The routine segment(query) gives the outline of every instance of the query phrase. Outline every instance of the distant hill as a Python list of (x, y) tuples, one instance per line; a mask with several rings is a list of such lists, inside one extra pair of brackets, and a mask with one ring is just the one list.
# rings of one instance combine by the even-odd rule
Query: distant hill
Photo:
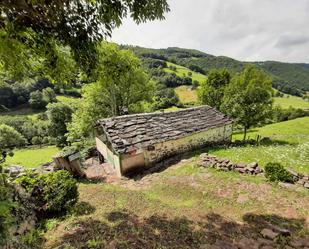
[[(186, 67), (194, 71), (207, 75), (207, 72), (212, 69), (221, 69), (226, 68), (233, 74), (241, 71), (248, 62), (243, 62), (224, 56), (215, 56), (197, 50), (172, 47), (165, 49), (153, 49), (134, 46), (123, 46), (124, 48), (132, 50), (141, 58), (148, 58), (164, 60)], [(295, 95), (300, 95), (309, 90), (309, 64), (301, 63), (287, 63), (272, 61), (267, 61), (265, 62), (249, 62), (261, 68), (273, 78), (275, 88), (283, 92)]]

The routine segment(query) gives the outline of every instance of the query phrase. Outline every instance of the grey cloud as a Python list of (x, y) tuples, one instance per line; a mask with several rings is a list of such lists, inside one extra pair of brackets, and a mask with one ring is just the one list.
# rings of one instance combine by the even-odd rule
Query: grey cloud
[(290, 35), (283, 35), (279, 37), (277, 42), (276, 45), (279, 48), (285, 48), (287, 47), (300, 45), (305, 44), (309, 42), (309, 36), (305, 35), (306, 36), (301, 35), (297, 35), (294, 34)]
[(308, 14), (309, 4), (308, 0), (198, 0), (170, 0), (171, 12), (167, 14), (165, 21), (158, 21), (137, 25), (132, 20), (126, 20), (123, 26), (115, 31), (112, 38), (114, 42), (157, 48), (173, 46), (198, 49), (214, 55), (224, 55), (243, 60), (277, 60), (295, 62), (309, 62), (309, 45), (308, 41), (309, 35), (309, 30), (307, 27), (309, 23), (309, 16)]

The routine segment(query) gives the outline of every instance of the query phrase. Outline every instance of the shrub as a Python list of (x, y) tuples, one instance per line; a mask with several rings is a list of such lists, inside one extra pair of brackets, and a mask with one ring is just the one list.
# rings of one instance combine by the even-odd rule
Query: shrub
[(70, 175), (69, 171), (61, 170), (49, 174), (37, 175), (39, 176), (29, 175), (23, 176), (16, 180), (32, 197), (34, 199), (35, 205), (37, 210), (49, 213), (59, 212), (63, 210), (67, 210), (77, 202), (78, 198), (77, 181)]
[(284, 182), (288, 182), (292, 183), (294, 182), (293, 175), (289, 172), (279, 163), (267, 163), (265, 167), (265, 175), (270, 181), (275, 182), (280, 181)]
[(42, 138), (37, 136), (35, 136), (31, 139), (31, 143), (34, 145), (41, 145), (42, 143)]
[(37, 91), (32, 92), (30, 95), (29, 103), (32, 108), (35, 109), (41, 109), (45, 108), (48, 103), (44, 100), (42, 92), (37, 90)]
[(10, 226), (11, 226), (13, 221), (14, 221), (11, 211), (14, 206), (13, 198), (13, 192), (10, 186), (7, 185), (5, 181), (4, 177), (0, 171), (0, 224), (0, 246), (4, 244), (7, 238), (9, 231)]
[(45, 144), (49, 144), (50, 140), (49, 137), (45, 137), (42, 139), (42, 143)]

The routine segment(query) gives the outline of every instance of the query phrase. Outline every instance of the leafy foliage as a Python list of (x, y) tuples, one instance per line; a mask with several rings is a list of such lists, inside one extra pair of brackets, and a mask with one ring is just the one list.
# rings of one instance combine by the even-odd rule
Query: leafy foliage
[(234, 76), (231, 83), (226, 88), (221, 109), (231, 117), (238, 124), (244, 127), (244, 140), (246, 137), (246, 130), (255, 125), (264, 123), (269, 116), (272, 109), (272, 83), (268, 76), (254, 66), (249, 66), (240, 74)]
[(31, 196), (34, 200), (35, 204), (37, 210), (43, 212), (59, 212), (65, 210), (67, 210), (71, 207), (77, 202), (78, 198), (78, 193), (77, 184), (76, 180), (72, 177), (68, 171), (62, 170), (48, 174), (44, 174), (36, 176), (30, 175), (22, 176), (15, 181), (20, 184)]
[(276, 106), (273, 110), (273, 121), (276, 122), (280, 122), (294, 119), (302, 117), (309, 116), (309, 110), (299, 109), (301, 108), (295, 108), (291, 107), (287, 109), (284, 109), (278, 106)]
[(4, 124), (0, 124), (0, 147), (1, 149), (17, 147), (24, 145), (26, 142), (25, 138), (17, 131), (13, 128), (9, 126)]
[(220, 110), (223, 99), (225, 88), (230, 82), (231, 77), (228, 71), (226, 70), (219, 71), (217, 70), (212, 70), (209, 74), (206, 82), (202, 83), (200, 88), (198, 92), (199, 101), (204, 104), (214, 107)]
[[(148, 20), (163, 19), (165, 12), (169, 11), (169, 6), (165, 0), (153, 0), (149, 1), (141, 0), (128, 0), (122, 1), (96, 0), (92, 1), (86, 0), (57, 0), (52, 2), (45, 0), (10, 1), (6, 0), (0, 2), (0, 52), (1, 62), (3, 66), (7, 71), (11, 71), (15, 75), (38, 71), (42, 65), (54, 76), (57, 77), (57, 71), (61, 70), (60, 79), (64, 80), (64, 75), (68, 68), (63, 68), (63, 62), (70, 67), (75, 60), (80, 66), (87, 69), (91, 69), (96, 59), (96, 48), (95, 43), (101, 40), (105, 37), (111, 35), (112, 30), (122, 24), (122, 19), (129, 16), (137, 23), (144, 22)], [(70, 50), (69, 54), (66, 50)]]
[(175, 90), (171, 88), (167, 88), (166, 86), (162, 84), (158, 84), (157, 87), (154, 98), (153, 108), (156, 110), (163, 109), (173, 106), (179, 106), (180, 104), (179, 98), (178, 97), (175, 92)]
[(1, 173), (2, 172), (1, 165), (0, 167), (0, 246), (4, 245), (5, 241), (6, 241), (8, 236), (9, 228), (11, 226), (14, 219), (12, 214), (11, 211), (12, 209), (15, 205), (13, 199), (13, 191), (11, 187), (7, 184), (5, 176)]
[(293, 175), (289, 172), (279, 163), (269, 163), (265, 165), (265, 175), (270, 181), (275, 182), (279, 181), (284, 182), (288, 182), (292, 183), (294, 182), (293, 177)]
[(47, 106), (47, 115), (49, 122), (49, 132), (50, 136), (56, 139), (58, 147), (59, 146), (67, 145), (67, 143), (65, 135), (68, 131), (67, 129), (67, 125), (72, 119), (72, 115), (73, 111), (71, 107), (67, 104), (63, 103), (52, 103)]
[(69, 126), (70, 135), (71, 139), (82, 136), (87, 136), (93, 125), (98, 119), (111, 116), (115, 116), (123, 114), (124, 109), (127, 109), (129, 113), (142, 111), (143, 103), (151, 100), (153, 91), (153, 84), (148, 79), (147, 75), (143, 70), (139, 59), (133, 55), (132, 51), (120, 50), (118, 46), (114, 44), (102, 43), (98, 49), (98, 66), (94, 71), (93, 77), (97, 82), (85, 85), (83, 89), (82, 100), (79, 104), (72, 118), (72, 122)]

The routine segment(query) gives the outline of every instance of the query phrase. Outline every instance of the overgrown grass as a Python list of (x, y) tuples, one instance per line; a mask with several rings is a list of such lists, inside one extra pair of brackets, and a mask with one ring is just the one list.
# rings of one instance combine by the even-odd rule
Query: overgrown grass
[(192, 90), (190, 86), (180, 86), (175, 88), (175, 91), (178, 96), (180, 100), (183, 104), (192, 103), (197, 103), (197, 101), (198, 99), (196, 90)]
[[(213, 243), (217, 240), (224, 240), (228, 237), (237, 240), (244, 235), (244, 231), (249, 236), (260, 236), (259, 233), (265, 224), (270, 223), (297, 229), (293, 230), (294, 236), (299, 234), (303, 236), (309, 233), (302, 219), (309, 215), (307, 208), (309, 200), (305, 190), (293, 191), (282, 189), (278, 186), (267, 182), (264, 178), (230, 172), (222, 172), (211, 169), (200, 168), (196, 167), (196, 159), (181, 163), (153, 177), (152, 182), (146, 181), (137, 182), (141, 187), (132, 187), (132, 181), (121, 185), (82, 183), (79, 188), (80, 202), (90, 210), (82, 214), (73, 214), (58, 222), (57, 226), (48, 231), (45, 236), (46, 240), (44, 248), (55, 248), (60, 245), (66, 245), (75, 248), (83, 248), (91, 242), (108, 245), (112, 242), (127, 248), (192, 248), (192, 243), (196, 243), (194, 248), (200, 248), (199, 245), (205, 243)], [(196, 231), (202, 231), (192, 240), (191, 235)], [(168, 241), (172, 241), (172, 246), (161, 246)], [(186, 241), (190, 241), (190, 246), (184, 246)], [(141, 246), (141, 242), (147, 244)], [(291, 212), (294, 219), (291, 219)]]
[[(250, 130), (247, 134), (247, 137), (255, 139), (257, 135), (261, 135), (263, 137), (269, 137), (273, 140), (281, 141), (289, 143), (302, 143), (309, 142), (309, 117), (300, 118), (296, 119), (268, 125)], [(242, 131), (233, 135), (233, 140), (241, 140), (243, 137)]]
[(207, 76), (203, 75), (204, 74), (197, 73), (185, 67), (169, 62), (167, 62), (167, 67), (172, 66), (176, 67), (176, 71), (174, 71), (169, 68), (164, 68), (164, 71), (168, 73), (174, 73), (179, 76), (182, 77), (187, 76), (185, 77), (189, 77), (188, 74), (189, 72), (192, 73), (192, 77), (191, 77), (193, 81), (196, 80), (200, 83), (201, 83), (207, 80)]
[(18, 107), (20, 108), (15, 108), (11, 110), (0, 115), (0, 122), (1, 124), (1, 119), (3, 118), (17, 116), (27, 117), (31, 119), (36, 120), (38, 114), (42, 113), (44, 111), (40, 110), (35, 110), (29, 107)]
[[(60, 245), (70, 246), (74, 248), (83, 248), (91, 246), (103, 245), (107, 246), (112, 242), (124, 248), (191, 248), (194, 242), (194, 248), (200, 248), (200, 244), (208, 243), (218, 240), (224, 240), (228, 237), (234, 241), (243, 236), (261, 237), (260, 231), (270, 223), (293, 230), (293, 236), (307, 236), (309, 233), (305, 220), (308, 215), (309, 196), (306, 188), (300, 187), (296, 191), (292, 189), (285, 189), (275, 184), (269, 182), (262, 176), (243, 175), (236, 172), (226, 172), (198, 167), (199, 155), (206, 150), (201, 149), (190, 154), (188, 158), (160, 173), (147, 176), (139, 181), (122, 181), (114, 184), (83, 182), (79, 185), (80, 199), (80, 207), (74, 208), (84, 212), (75, 212), (61, 220), (45, 234), (46, 242), (43, 248), (55, 248)], [(308, 172), (308, 166), (306, 162), (309, 158), (301, 154), (307, 149), (300, 147), (308, 144), (308, 117), (258, 128), (248, 133), (251, 137), (257, 134), (281, 140), (280, 144), (269, 143), (269, 145), (253, 147), (252, 146), (227, 149), (210, 149), (209, 152), (236, 162), (241, 161), (247, 162), (256, 161), (263, 165), (270, 161), (278, 161), (301, 172)], [(204, 231), (196, 237), (193, 231)], [(166, 241), (172, 241), (173, 246), (167, 246)], [(235, 139), (242, 134), (234, 134)], [(186, 241), (190, 241), (190, 245), (186, 247)]]
[(288, 95), (284, 95), (284, 97), (275, 97), (274, 100), (274, 105), (277, 105), (285, 109), (287, 109), (290, 107), (304, 109), (309, 109), (309, 101), (305, 101), (305, 100), (299, 97)]
[(14, 151), (14, 156), (12, 157), (7, 157), (5, 164), (7, 166), (12, 164), (24, 166), (28, 168), (32, 168), (37, 167), (45, 163), (52, 161), (52, 157), (60, 151), (57, 147), (53, 146), (45, 146), (43, 147), (28, 147), (23, 149), (15, 150)]
[(69, 96), (61, 95), (59, 95), (56, 97), (57, 101), (71, 105), (76, 105), (80, 100), (80, 98), (73, 97)]
[[(248, 134), (248, 138), (252, 138), (254, 139), (259, 135), (262, 137), (269, 137), (271, 140), (270, 144), (261, 146), (252, 146), (236, 147), (225, 149), (211, 149), (209, 152), (220, 157), (227, 158), (235, 162), (258, 162), (263, 167), (269, 162), (278, 162), (287, 167), (303, 173), (309, 173), (309, 117), (306, 117), (269, 125), (251, 130)], [(233, 135), (233, 140), (242, 139), (243, 135), (242, 133), (237, 133)]]

